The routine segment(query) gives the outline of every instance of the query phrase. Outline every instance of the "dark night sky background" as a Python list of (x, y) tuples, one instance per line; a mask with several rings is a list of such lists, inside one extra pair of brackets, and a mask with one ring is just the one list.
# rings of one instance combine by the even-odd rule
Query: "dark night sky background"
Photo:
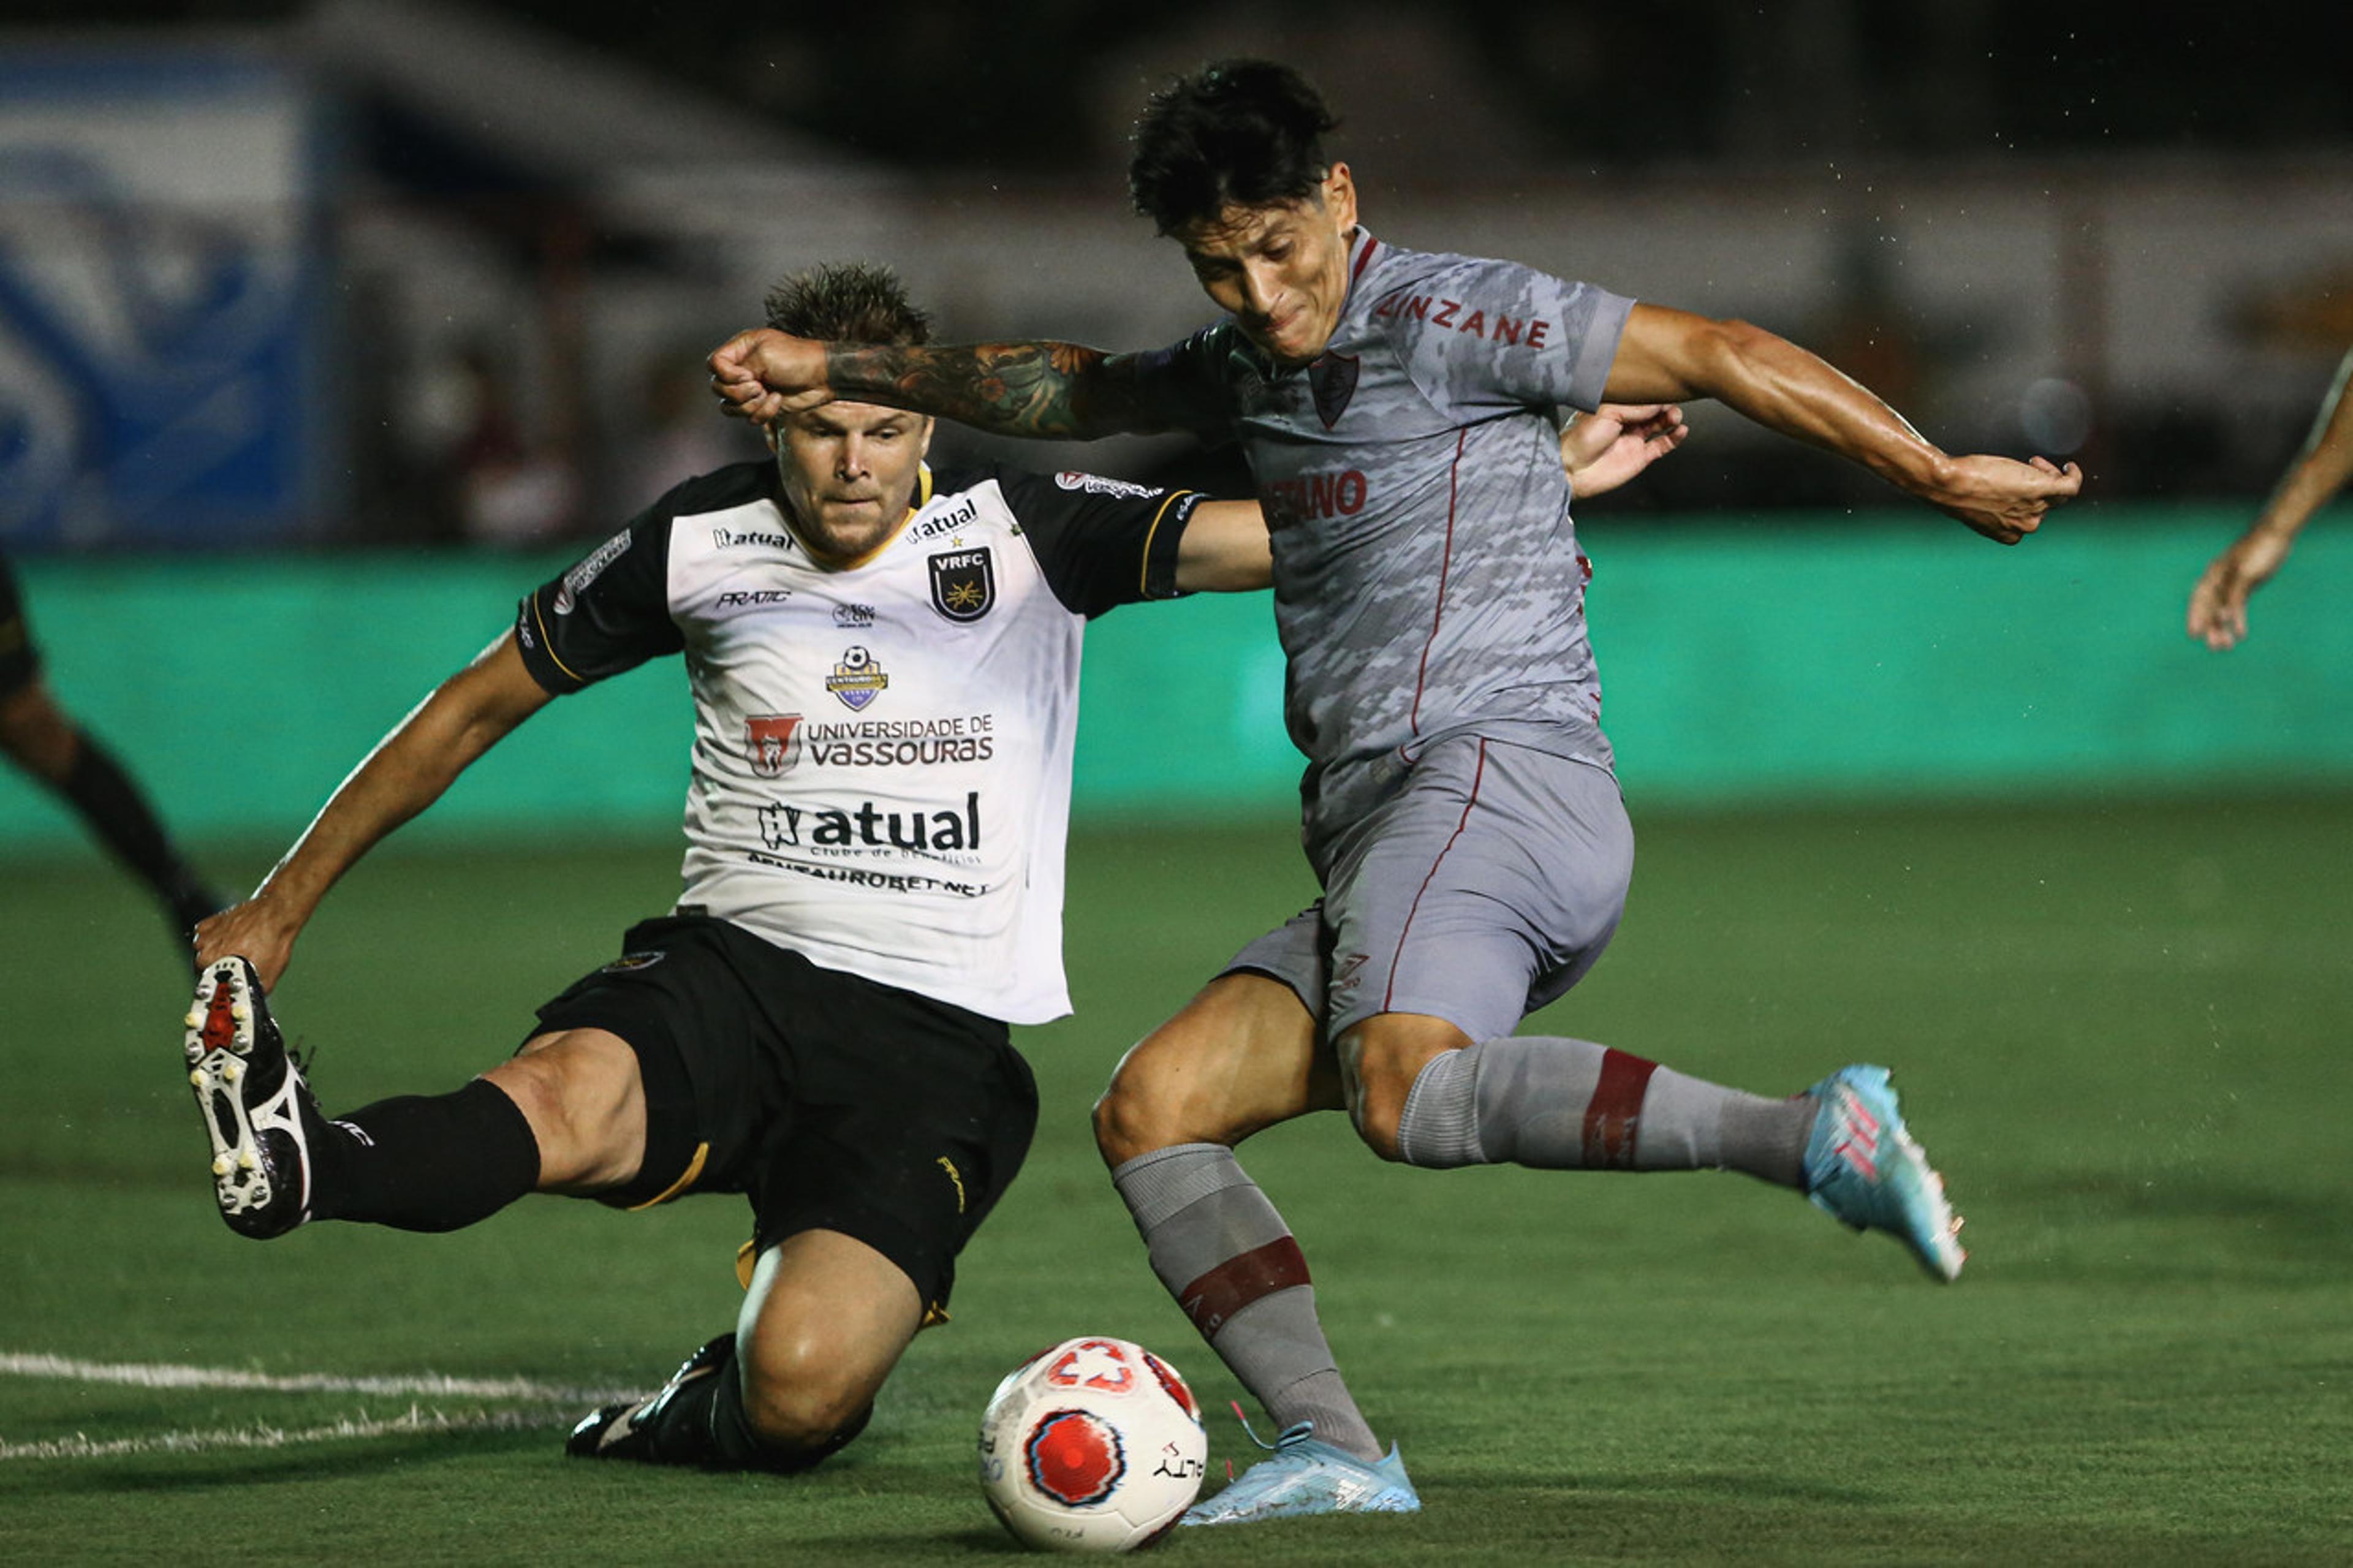
[[(1295, 0), (1291, 5), (1103, 5), (1094, 0), (902, 0), (887, 7), (685, 3), (601, 5), (512, 0), (489, 6), (755, 109), (797, 130), (889, 161), (1041, 174), (1117, 163), (1120, 126), (1087, 87), (1100, 62), (1215, 39), (1226, 19), (1239, 37), (1273, 26), (1291, 37), (1433, 26), (1455, 41), (1484, 109), (1512, 127), (1534, 157), (1575, 153), (1628, 167), (1822, 150), (1887, 156), (2116, 151), (2291, 152), (2353, 145), (2353, 107), (2341, 53), (2307, 31), (2319, 6), (2267, 11), (2259, 26), (2233, 7), (1972, 0), (1872, 4), (1862, 0), (1692, 0), (1667, 9), (1487, 0)], [(268, 25), (303, 9), (279, 0), (14, 0), (10, 24), (92, 29)]]

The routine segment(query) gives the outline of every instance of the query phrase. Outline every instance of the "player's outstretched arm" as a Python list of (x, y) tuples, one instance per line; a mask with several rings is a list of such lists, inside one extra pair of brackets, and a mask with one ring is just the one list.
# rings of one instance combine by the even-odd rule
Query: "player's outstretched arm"
[(1992, 456), (1948, 456), (1877, 396), (1807, 350), (1745, 321), (1715, 320), (1656, 306), (1637, 304), (1630, 316), (1604, 390), (1610, 399), (1641, 402), (1714, 397), (1764, 426), (1860, 462), (1894, 485), (2001, 543), (2014, 543), (2037, 528), (2048, 509), (2078, 493), (2083, 475), (2073, 464), (2062, 468), (2038, 457), (2025, 462)]
[(1179, 542), (1175, 579), (1176, 587), (1186, 592), (1244, 592), (1266, 588), (1271, 584), (1271, 555), (1267, 526), (1260, 503), (1253, 501), (1203, 501), (1195, 510)]
[(2248, 600), (2253, 591), (2270, 579), (2285, 561), (2295, 538), (2313, 515), (2353, 477), (2353, 398), (2347, 397), (2348, 383), (2353, 380), (2353, 350), (2340, 363), (2305, 445), (2247, 531), (2221, 552), (2208, 566), (2189, 599), (2188, 634), (2219, 651), (2233, 647), (2246, 636)]
[(464, 768), (551, 699), (528, 672), (510, 630), (406, 716), (338, 787), (325, 806), (249, 899), (199, 923), (195, 934), (198, 967), (227, 954), (242, 955), (253, 963), (266, 989), (274, 986), (289, 963), (295, 940), (331, 886), (375, 843), (438, 799)]
[(924, 347), (818, 342), (764, 328), (741, 332), (709, 356), (712, 389), (726, 413), (762, 424), (830, 401), (855, 401), (904, 408), (1002, 435), (1039, 438), (1090, 439), (1111, 435), (1160, 433), (1182, 427), (1180, 418), (1155, 393), (1141, 355), (1112, 353), (1066, 342), (1040, 342)]
[(1680, 408), (1672, 404), (1629, 405), (1603, 403), (1591, 414), (1578, 413), (1562, 431), (1560, 445), (1562, 461), (1577, 498), (1587, 499), (1618, 488), (1679, 447), (1690, 436)]

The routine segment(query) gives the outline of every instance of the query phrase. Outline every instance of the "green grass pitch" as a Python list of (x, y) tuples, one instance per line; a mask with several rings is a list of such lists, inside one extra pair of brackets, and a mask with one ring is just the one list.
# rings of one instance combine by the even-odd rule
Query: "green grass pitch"
[[(1329, 1115), (1265, 1135), (1242, 1154), (1299, 1232), (1338, 1353), (1377, 1428), (1399, 1440), (1427, 1504), (1418, 1518), (1325, 1520), (1175, 1537), (1166, 1560), (1206, 1563), (2326, 1563), (2353, 1558), (2353, 1103), (2344, 868), (2353, 864), (2353, 799), (1684, 817), (1642, 811), (1634, 898), (1615, 949), (1587, 984), (1537, 1022), (1762, 1091), (1793, 1091), (1844, 1060), (1886, 1060), (1968, 1224), (1969, 1272), (1938, 1289), (1884, 1237), (1854, 1238), (1796, 1198), (1736, 1176), (1415, 1172), (1380, 1165)], [(210, 1211), (201, 1133), (178, 1072), (177, 1020), (186, 994), (154, 915), (96, 858), (5, 868), (0, 1016), (0, 1353), (292, 1374), (529, 1380), (536, 1396), (131, 1386), (12, 1371), (0, 1377), (0, 1562), (905, 1563), (1010, 1558), (973, 1484), (972, 1430), (993, 1382), (1029, 1351), (1074, 1331), (1140, 1338), (1186, 1370), (1211, 1415), (1212, 1474), (1250, 1454), (1223, 1405), (1239, 1392), (1155, 1286), (1087, 1140), (1085, 1108), (1120, 1050), (1309, 889), (1287, 830), (1086, 832), (1073, 844), (1070, 953), (1078, 1016), (1020, 1037), (1041, 1079), (1045, 1120), (1028, 1171), (964, 1261), (952, 1326), (920, 1338), (860, 1443), (814, 1475), (789, 1481), (566, 1462), (558, 1444), (579, 1390), (649, 1385), (733, 1315), (742, 1201), (714, 1196), (638, 1216), (539, 1198), (451, 1237), (322, 1226), (265, 1247), (235, 1238)], [(384, 853), (332, 896), (277, 998), (330, 1109), (459, 1083), (520, 1040), (535, 1003), (614, 951), (621, 927), (674, 894), (673, 848), (595, 843), (569, 850)]]

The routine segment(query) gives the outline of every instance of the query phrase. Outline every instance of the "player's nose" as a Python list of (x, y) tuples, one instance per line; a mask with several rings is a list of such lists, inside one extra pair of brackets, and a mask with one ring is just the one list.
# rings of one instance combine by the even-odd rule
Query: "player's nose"
[(1241, 277), (1244, 302), (1249, 314), (1254, 319), (1262, 321), (1271, 318), (1281, 293), (1281, 288), (1271, 268), (1261, 264), (1245, 263)]

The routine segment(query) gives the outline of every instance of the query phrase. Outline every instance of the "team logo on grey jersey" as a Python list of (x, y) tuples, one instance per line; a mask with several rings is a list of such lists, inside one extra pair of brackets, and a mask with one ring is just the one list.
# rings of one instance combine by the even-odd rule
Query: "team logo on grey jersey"
[(987, 616), (994, 603), (993, 563), (990, 549), (985, 548), (945, 552), (928, 556), (932, 604), (937, 611), (952, 621), (967, 624)]
[(1358, 381), (1359, 363), (1356, 356), (1326, 353), (1314, 363), (1309, 371), (1309, 381), (1317, 412), (1326, 430), (1335, 426), (1351, 401)]

